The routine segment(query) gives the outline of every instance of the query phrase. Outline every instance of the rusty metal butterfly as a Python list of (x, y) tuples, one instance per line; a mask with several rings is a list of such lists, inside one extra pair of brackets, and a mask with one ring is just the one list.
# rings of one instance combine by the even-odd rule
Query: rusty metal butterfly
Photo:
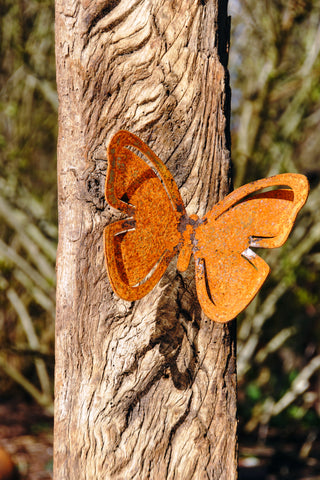
[(309, 188), (306, 176), (295, 174), (282, 174), (250, 183), (235, 190), (217, 204), (201, 220), (195, 215), (188, 216), (175, 181), (167, 168), (149, 147), (136, 136), (126, 131), (120, 131), (111, 138), (108, 148), (108, 166), (105, 191), (106, 200), (110, 205), (126, 214), (126, 218), (108, 225), (104, 231), (104, 243), (107, 271), (113, 290), (122, 298), (129, 301), (138, 300), (148, 293), (159, 281), (173, 257), (178, 253), (177, 268), (181, 272), (187, 269), (192, 254), (194, 255), (196, 287), (201, 308), (210, 319), (220, 322), (226, 322), (236, 317), (252, 300), (269, 274), (269, 266), (251, 248), (273, 248), (281, 246), (286, 240), (292, 228), (297, 214), (307, 199)]

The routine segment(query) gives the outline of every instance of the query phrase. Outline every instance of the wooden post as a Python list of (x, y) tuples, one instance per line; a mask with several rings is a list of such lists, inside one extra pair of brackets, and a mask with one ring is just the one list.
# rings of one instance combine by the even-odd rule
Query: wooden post
[(147, 479), (200, 479), (233, 480), (237, 478), (235, 324), (217, 324), (206, 318), (200, 310), (195, 290), (193, 264), (185, 274), (179, 274), (173, 261), (157, 287), (140, 301), (130, 303), (117, 298), (110, 287), (103, 258), (103, 228), (119, 214), (104, 201), (107, 142), (117, 130), (126, 129), (140, 136), (166, 164), (175, 178), (188, 212), (202, 215), (230, 190), (229, 100), (227, 64), (228, 21), (226, 0), (190, 1), (138, 0), (56, 0), (56, 33), (57, 79), (60, 106), (58, 158), (59, 208), (59, 242), (57, 268), (56, 377), (54, 480)]

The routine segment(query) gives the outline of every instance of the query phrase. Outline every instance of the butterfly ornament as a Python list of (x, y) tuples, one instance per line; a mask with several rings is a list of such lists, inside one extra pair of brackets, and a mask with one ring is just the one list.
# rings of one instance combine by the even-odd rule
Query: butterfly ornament
[(188, 216), (177, 186), (168, 169), (148, 146), (136, 136), (126, 131), (120, 131), (112, 137), (108, 147), (108, 166), (106, 178), (105, 195), (108, 204), (126, 214), (125, 218), (110, 224), (104, 229), (104, 250), (109, 279), (115, 293), (124, 300), (133, 301), (140, 299), (153, 289), (165, 272), (172, 258), (178, 253), (177, 268), (180, 272), (187, 270), (192, 253), (195, 261), (195, 277), (197, 294), (202, 310), (210, 319), (220, 322), (226, 322), (235, 318), (252, 300), (269, 274), (269, 266), (251, 248), (278, 248), (286, 241), (298, 213), (307, 199), (309, 187), (306, 177), (298, 174), (282, 174), (250, 183), (235, 190), (218, 203), (202, 219), (195, 215)]

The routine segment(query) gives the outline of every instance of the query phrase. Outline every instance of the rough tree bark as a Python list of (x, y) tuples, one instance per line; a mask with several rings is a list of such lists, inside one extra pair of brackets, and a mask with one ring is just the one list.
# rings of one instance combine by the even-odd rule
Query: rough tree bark
[(60, 104), (58, 156), (59, 208), (60, 230), (57, 269), (58, 276), (56, 342), (55, 480), (134, 479), (235, 479), (237, 475), (235, 335), (235, 322), (223, 325), (212, 322), (202, 314), (196, 297), (193, 266), (184, 274), (177, 273), (174, 260), (157, 287), (142, 300), (130, 304), (118, 298), (112, 292), (104, 265), (102, 236), (104, 227), (120, 215), (104, 202), (104, 184), (106, 169), (106, 144), (117, 130), (126, 129), (140, 136), (168, 166), (178, 185), (189, 214), (202, 215), (229, 191), (230, 185), (229, 112), (228, 74), (226, 69), (228, 31), (227, 0), (56, 0), (56, 29), (57, 79)]

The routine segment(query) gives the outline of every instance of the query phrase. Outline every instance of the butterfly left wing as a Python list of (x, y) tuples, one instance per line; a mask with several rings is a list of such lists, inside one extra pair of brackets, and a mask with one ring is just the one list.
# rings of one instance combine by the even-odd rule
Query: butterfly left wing
[(185, 214), (185, 209), (177, 187), (172, 176), (166, 167), (147, 145), (134, 135), (126, 131), (120, 131), (111, 139), (108, 149), (108, 166), (105, 193), (106, 199), (111, 206), (121, 211), (127, 215), (125, 219), (117, 221), (107, 226), (104, 231), (104, 241), (105, 255), (108, 274), (113, 289), (121, 298), (131, 301), (139, 299), (148, 293), (156, 284), (164, 273), (173, 256), (177, 251), (182, 240), (182, 236), (178, 227), (181, 216)]
[[(248, 184), (234, 191), (207, 213), (196, 229), (195, 238), (195, 261), (197, 293), (202, 308), (208, 317), (216, 321), (225, 322), (235, 318), (252, 300), (262, 285), (269, 272), (269, 266), (249, 247), (273, 248), (281, 246), (286, 240), (291, 230), (297, 214), (307, 199), (309, 188), (307, 179), (303, 175), (289, 174), (282, 174)], [(271, 187), (274, 189), (264, 192), (260, 190)]]

